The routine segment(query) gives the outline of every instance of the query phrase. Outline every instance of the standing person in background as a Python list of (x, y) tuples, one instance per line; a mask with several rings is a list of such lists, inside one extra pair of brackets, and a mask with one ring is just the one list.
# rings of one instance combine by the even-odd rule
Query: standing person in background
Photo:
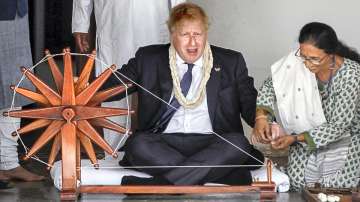
[[(81, 53), (88, 53), (90, 45), (89, 39), (90, 15), (94, 9), (96, 24), (96, 42), (97, 58), (104, 62), (108, 65), (115, 64), (119, 67), (128, 61), (128, 59), (134, 56), (137, 49), (142, 46), (161, 43), (169, 43), (169, 37), (166, 22), (168, 18), (170, 8), (184, 1), (185, 0), (95, 0), (73, 0), (73, 7), (72, 30), (76, 43)], [(115, 149), (121, 138), (116, 132), (105, 129), (104, 136), (113, 148)], [(126, 100), (104, 103), (103, 106), (114, 107), (126, 107)], [(109, 67), (96, 60), (96, 76)], [(126, 126), (126, 121), (124, 117), (111, 117), (112, 120)]]
[[(19, 165), (17, 147), (18, 136), (13, 137), (11, 134), (20, 124), (20, 120), (16, 119), (13, 122), (11, 117), (3, 117), (2, 112), (8, 111), (12, 102), (12, 92), (9, 87), (12, 84), (16, 84), (21, 77), (21, 73), (18, 68), (21, 66), (32, 66), (32, 58), (29, 37), (28, 12), (28, 4), (27, 0), (0, 0), (0, 7), (2, 11), (0, 13), (0, 109), (1, 113), (0, 120), (0, 188), (7, 188), (8, 184), (7, 183), (8, 180), (16, 179), (24, 181), (37, 181), (45, 178), (29, 172)], [(22, 106), (29, 103), (19, 98), (15, 100), (15, 104)], [(28, 82), (22, 82), (22, 87), (31, 88)], [(15, 127), (13, 124), (15, 121)]]

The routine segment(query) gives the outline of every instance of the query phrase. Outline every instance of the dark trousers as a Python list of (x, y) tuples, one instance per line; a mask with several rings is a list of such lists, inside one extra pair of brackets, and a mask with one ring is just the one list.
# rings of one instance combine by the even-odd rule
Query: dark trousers
[[(258, 165), (260, 163), (228, 143), (213, 134), (186, 134), (182, 133), (160, 134), (145, 132), (138, 132), (129, 137), (124, 147), (125, 153), (125, 160), (132, 166), (196, 166), (229, 165)], [(250, 184), (252, 180), (249, 168), (245, 167), (233, 168), (228, 167), (226, 168), (206, 167), (182, 168), (144, 168), (139, 170), (154, 176), (160, 176), (165, 178), (172, 183), (176, 185), (196, 185), (208, 182), (231, 184)], [(252, 147), (245, 136), (239, 133), (228, 133), (221, 136), (263, 162), (264, 157), (260, 152)]]

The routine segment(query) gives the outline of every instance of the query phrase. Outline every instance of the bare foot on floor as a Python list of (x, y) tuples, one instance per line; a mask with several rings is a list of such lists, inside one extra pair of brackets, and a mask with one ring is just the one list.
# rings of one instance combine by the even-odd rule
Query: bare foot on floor
[(44, 176), (40, 176), (28, 171), (21, 166), (19, 166), (15, 168), (10, 170), (5, 170), (1, 171), (5, 177), (6, 177), (10, 180), (14, 180), (29, 181), (40, 181), (45, 179), (45, 177)]
[(10, 180), (9, 177), (5, 176), (4, 171), (0, 170), (0, 181), (9, 181)]

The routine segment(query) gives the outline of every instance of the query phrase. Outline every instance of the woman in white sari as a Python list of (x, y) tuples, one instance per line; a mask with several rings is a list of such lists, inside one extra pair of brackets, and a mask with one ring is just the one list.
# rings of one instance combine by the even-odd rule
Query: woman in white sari
[[(305, 25), (301, 30), (298, 41), (300, 45), (299, 49), (286, 56), (272, 66), (272, 76), (266, 80), (260, 89), (257, 101), (256, 123), (254, 129), (254, 139), (262, 143), (269, 144), (275, 149), (285, 149), (289, 147), (289, 158), (287, 170), (292, 190), (298, 191), (305, 186), (313, 186), (316, 182), (327, 187), (339, 187), (348, 188), (355, 187), (359, 184), (360, 162), (360, 58), (358, 53), (344, 45), (339, 41), (334, 30), (329, 26), (322, 23), (314, 22)], [(274, 121), (275, 104), (278, 109), (281, 122), (285, 132), (282, 137), (272, 137), (269, 121)]]

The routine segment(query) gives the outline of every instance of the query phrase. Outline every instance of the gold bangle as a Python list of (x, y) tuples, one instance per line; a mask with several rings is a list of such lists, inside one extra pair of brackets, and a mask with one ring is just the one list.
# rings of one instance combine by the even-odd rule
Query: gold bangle
[(260, 115), (256, 117), (255, 120), (255, 121), (259, 119), (265, 119), (269, 118), (265, 115)]

